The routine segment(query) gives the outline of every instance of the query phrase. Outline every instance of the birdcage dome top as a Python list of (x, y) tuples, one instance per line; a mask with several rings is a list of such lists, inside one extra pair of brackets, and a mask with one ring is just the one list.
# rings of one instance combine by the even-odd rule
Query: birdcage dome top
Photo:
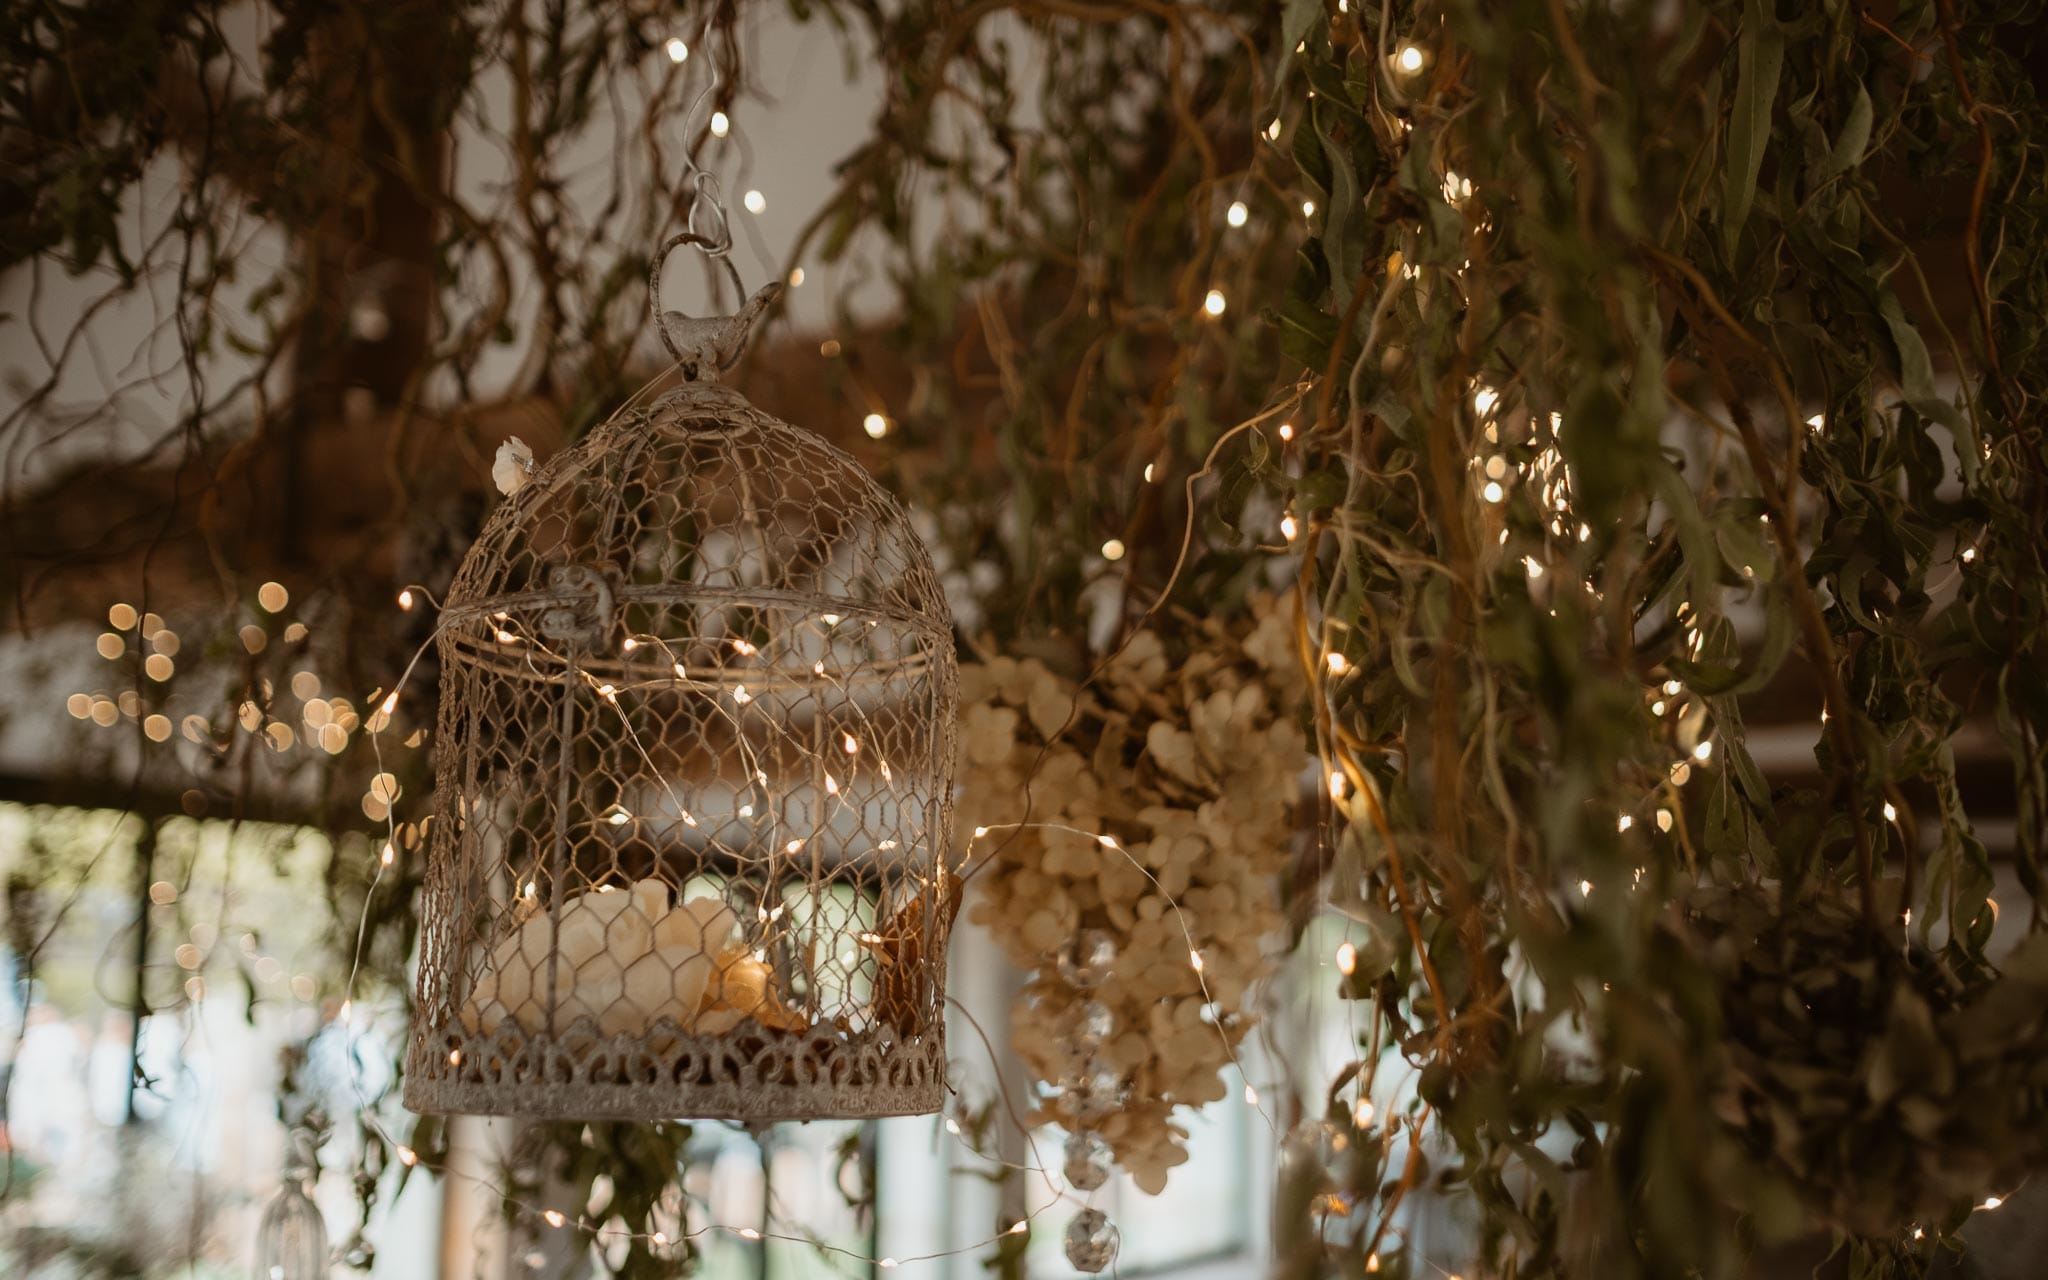
[(443, 685), (428, 913), (408, 1098), (419, 1109), (576, 1117), (716, 1116), (747, 1119), (894, 1114), (936, 1108), (943, 1079), (943, 945), (958, 898), (947, 863), (956, 688), (950, 616), (927, 552), (901, 507), (848, 455), (713, 382), (697, 380), (612, 418), (535, 468), (489, 518), (452, 584), (439, 629)]
[[(641, 407), (621, 412), (545, 462), (491, 515), (452, 584), (444, 615), (449, 623), (486, 619), (502, 610), (583, 610), (599, 590), (612, 610), (695, 602), (706, 640), (735, 637), (733, 609), (796, 611), (931, 637), (951, 635), (951, 617), (927, 551), (899, 504), (849, 455), (815, 435), (773, 417), (718, 383), (689, 382)], [(803, 648), (780, 647), (759, 657), (809, 667), (822, 657)], [(593, 633), (582, 647), (593, 658), (611, 645)]]

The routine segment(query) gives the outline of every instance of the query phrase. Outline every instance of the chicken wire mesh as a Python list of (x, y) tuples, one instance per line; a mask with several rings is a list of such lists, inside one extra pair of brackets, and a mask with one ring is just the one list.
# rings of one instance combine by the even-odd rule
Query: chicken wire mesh
[(927, 555), (896, 503), (847, 455), (713, 383), (689, 382), (644, 408), (625, 411), (544, 464), (494, 512), (451, 586), (437, 638), (443, 670), (416, 1014), (405, 1095), (413, 1110), (590, 1119), (854, 1117), (936, 1111), (944, 1088), (944, 954), (959, 888), (947, 865), (957, 691), (950, 616)]

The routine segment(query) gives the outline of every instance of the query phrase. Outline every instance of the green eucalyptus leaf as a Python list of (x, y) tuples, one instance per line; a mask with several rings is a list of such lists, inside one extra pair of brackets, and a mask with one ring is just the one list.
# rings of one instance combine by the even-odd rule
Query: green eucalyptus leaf
[(1873, 106), (1868, 90), (1859, 83), (1851, 108), (1820, 172), (1820, 178), (1824, 181), (1848, 172), (1861, 164), (1870, 138), (1873, 122)]
[(1737, 46), (1738, 77), (1729, 125), (1721, 229), (1724, 253), (1731, 261), (1755, 197), (1758, 177), (1770, 139), (1772, 114), (1784, 60), (1784, 38), (1769, 0), (1746, 0)]

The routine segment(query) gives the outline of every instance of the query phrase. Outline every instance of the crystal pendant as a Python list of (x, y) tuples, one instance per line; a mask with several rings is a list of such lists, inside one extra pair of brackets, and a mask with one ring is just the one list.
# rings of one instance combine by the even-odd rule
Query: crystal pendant
[(375, 1265), (375, 1248), (359, 1228), (349, 1240), (337, 1248), (334, 1260), (340, 1265), (358, 1271), (368, 1271)]
[(1283, 1156), (1290, 1161), (1331, 1167), (1340, 1161), (1350, 1146), (1349, 1136), (1332, 1123), (1317, 1119), (1304, 1119), (1290, 1131), (1283, 1145)]
[(1120, 1242), (1120, 1232), (1101, 1211), (1086, 1208), (1072, 1220), (1066, 1233), (1065, 1250), (1069, 1262), (1078, 1270), (1085, 1273), (1098, 1273), (1110, 1266), (1116, 1258)]
[(1082, 929), (1062, 945), (1057, 954), (1057, 968), (1063, 980), (1076, 990), (1087, 991), (1096, 989), (1105, 981), (1116, 958), (1117, 950), (1115, 940), (1108, 932), (1098, 929)]
[(1099, 1136), (1089, 1131), (1082, 1131), (1069, 1135), (1065, 1145), (1063, 1173), (1070, 1188), (1080, 1192), (1092, 1192), (1105, 1184), (1111, 1174), (1111, 1152), (1107, 1143)]
[(321, 1280), (329, 1274), (330, 1254), (324, 1220), (309, 1195), (311, 1183), (318, 1176), (317, 1147), (325, 1135), (316, 1128), (294, 1128), (288, 1136), (283, 1186), (267, 1207), (258, 1228), (256, 1280)]
[(1101, 1001), (1091, 999), (1081, 1004), (1079, 1012), (1081, 1036), (1093, 1046), (1098, 1045), (1109, 1037), (1115, 1029), (1114, 1015), (1108, 1006)]
[(323, 1219), (300, 1181), (288, 1181), (267, 1207), (259, 1227), (256, 1277), (260, 1280), (323, 1280), (329, 1273), (329, 1250)]
[(1121, 1106), (1129, 1095), (1129, 1085), (1125, 1078), (1111, 1068), (1096, 1062), (1085, 1067), (1062, 1082), (1063, 1093), (1070, 1102), (1069, 1110), (1074, 1118), (1084, 1121), (1112, 1112)]

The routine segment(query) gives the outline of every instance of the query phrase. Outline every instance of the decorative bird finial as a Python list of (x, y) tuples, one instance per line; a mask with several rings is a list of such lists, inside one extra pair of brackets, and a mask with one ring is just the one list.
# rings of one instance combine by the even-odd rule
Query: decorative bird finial
[(662, 311), (658, 317), (663, 338), (680, 363), (683, 379), (691, 381), (716, 381), (719, 375), (739, 361), (756, 320), (785, 291), (782, 282), (771, 282), (753, 294), (733, 316), (695, 318), (676, 311)]

